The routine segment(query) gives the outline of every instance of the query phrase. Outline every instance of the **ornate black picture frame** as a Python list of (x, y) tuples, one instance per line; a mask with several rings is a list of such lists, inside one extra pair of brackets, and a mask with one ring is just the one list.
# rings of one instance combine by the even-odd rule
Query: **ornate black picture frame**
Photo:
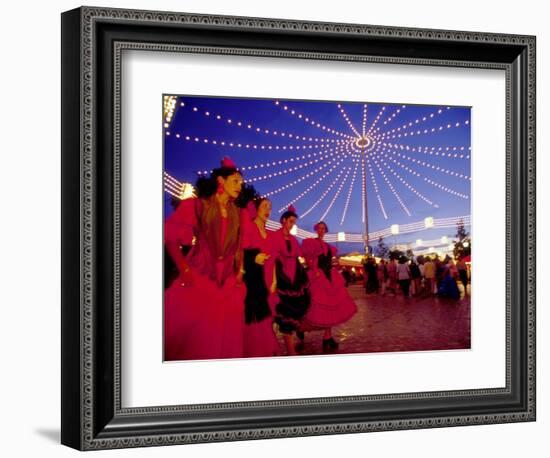
[[(535, 36), (526, 36), (282, 20), (82, 7), (62, 14), (62, 444), (83, 450), (361, 432), (527, 421), (535, 421)], [(123, 49), (277, 57), (497, 69), (506, 71), (506, 387), (460, 391), (406, 393), (347, 397), (132, 408), (121, 407), (120, 298), (121, 183), (120, 140), (120, 56)]]

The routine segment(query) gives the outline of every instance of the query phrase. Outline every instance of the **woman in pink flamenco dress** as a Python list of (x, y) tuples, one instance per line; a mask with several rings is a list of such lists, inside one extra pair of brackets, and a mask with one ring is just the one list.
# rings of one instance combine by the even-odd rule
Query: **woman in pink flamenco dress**
[(295, 224), (298, 217), (295, 208), (291, 206), (281, 216), (280, 220), (282, 227), (273, 234), (273, 241), (277, 286), (277, 303), (275, 309), (275, 320), (284, 338), (287, 349), (287, 355), (297, 355), (294, 341), (294, 334), (298, 332), (303, 318), (310, 305), (309, 280), (306, 272), (299, 259), (301, 252), (300, 246), (296, 238), (290, 233)]
[(266, 198), (256, 198), (248, 204), (247, 208), (244, 212), (248, 217), (243, 218), (243, 238), (244, 280), (247, 290), (245, 301), (244, 357), (266, 357), (280, 354), (280, 348), (273, 329), (273, 313), (276, 300), (276, 283), (273, 250), (273, 232), (266, 230), (266, 223), (271, 213), (271, 202)]
[[(242, 282), (241, 213), (235, 202), (241, 192), (243, 182), (241, 174), (231, 160), (225, 157), (220, 168), (214, 169), (209, 178), (199, 178), (196, 185), (197, 197), (183, 200), (175, 211), (165, 222), (165, 244), (168, 252), (178, 268), (180, 274), (165, 291), (165, 310), (164, 321), (165, 331), (164, 354), (166, 361), (181, 360), (233, 358), (243, 357), (244, 303), (246, 288)], [(186, 256), (182, 247), (193, 245)]]
[[(336, 256), (337, 252), (336, 248), (326, 243), (323, 239), (328, 230), (327, 225), (323, 222), (318, 222), (314, 228), (319, 237), (305, 239), (302, 244), (302, 252), (309, 269), (308, 273), (310, 281), (311, 305), (303, 321), (301, 330), (324, 329), (322, 346), (324, 353), (335, 350), (339, 347), (332, 335), (331, 328), (347, 321), (357, 312), (357, 307), (346, 288), (344, 279), (332, 264), (332, 258)], [(299, 333), (299, 337), (303, 337), (303, 333)]]

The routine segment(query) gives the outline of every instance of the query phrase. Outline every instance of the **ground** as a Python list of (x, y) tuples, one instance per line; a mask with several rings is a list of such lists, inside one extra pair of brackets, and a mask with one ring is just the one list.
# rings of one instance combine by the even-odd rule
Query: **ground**
[[(465, 294), (460, 282), (461, 300), (442, 299), (434, 296), (417, 298), (413, 297), (404, 298), (401, 294), (381, 296), (377, 294), (367, 295), (360, 284), (349, 286), (348, 290), (356, 302), (358, 310), (355, 316), (347, 322), (333, 329), (333, 335), (340, 345), (336, 353), (358, 353), (458, 349), (470, 349), (470, 296)], [(304, 350), (300, 353), (305, 355), (322, 354), (322, 331), (313, 331), (306, 334)], [(282, 350), (286, 352), (282, 337), (278, 335)]]

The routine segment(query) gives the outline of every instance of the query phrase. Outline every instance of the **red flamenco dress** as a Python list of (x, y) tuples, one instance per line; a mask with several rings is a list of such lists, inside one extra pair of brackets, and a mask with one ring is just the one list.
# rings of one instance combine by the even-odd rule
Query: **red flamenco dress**
[(306, 272), (299, 260), (301, 253), (300, 245), (295, 237), (291, 235), (285, 236), (282, 228), (273, 233), (273, 246), (275, 258), (275, 267), (276, 271), (278, 300), (275, 309), (275, 321), (279, 327), (279, 331), (284, 334), (291, 334), (300, 329), (302, 320), (310, 305), (309, 280)]
[(336, 248), (317, 238), (308, 238), (302, 242), (302, 253), (309, 267), (308, 273), (310, 281), (311, 305), (304, 319), (304, 329), (329, 328), (345, 322), (351, 318), (357, 311), (357, 306), (347, 291), (344, 278), (332, 265), (332, 259), (337, 253)]
[[(243, 225), (243, 253), (245, 273), (243, 279), (246, 285), (244, 341), (244, 357), (266, 357), (280, 354), (279, 345), (273, 329), (273, 312), (276, 300), (276, 294), (270, 292), (275, 279), (274, 274), (274, 267), (273, 232), (267, 230), (265, 239), (256, 223), (248, 219)], [(254, 261), (259, 253), (264, 253), (270, 256), (262, 266)]]
[[(243, 357), (244, 299), (246, 292), (246, 286), (237, 280), (242, 253), (240, 247), (240, 210), (230, 201), (227, 207), (227, 217), (222, 217), (218, 203), (214, 196), (206, 199), (195, 198), (183, 200), (175, 212), (165, 221), (165, 242), (175, 242), (180, 246), (192, 246), (185, 259), (190, 269), (191, 281), (183, 285), (180, 277), (175, 280), (165, 292), (165, 314), (164, 318), (165, 330), (165, 360), (187, 360), (233, 358)], [(195, 244), (191, 244), (195, 235)]]

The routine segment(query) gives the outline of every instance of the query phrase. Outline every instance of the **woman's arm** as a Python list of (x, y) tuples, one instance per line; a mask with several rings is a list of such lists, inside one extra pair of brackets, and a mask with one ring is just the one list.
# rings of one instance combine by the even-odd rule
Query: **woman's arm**
[(276, 292), (277, 288), (276, 271), (277, 270), (273, 269), (272, 281), (270, 291), (273, 295)]
[(167, 240), (165, 244), (168, 252), (172, 259), (176, 265), (180, 274), (189, 271), (189, 266), (186, 261), (185, 257), (182, 252), (180, 246), (181, 246), (179, 242), (175, 240)]
[(179, 271), (180, 275), (189, 271), (189, 266), (181, 249), (182, 246), (192, 244), (196, 222), (196, 207), (197, 199), (186, 199), (180, 203), (176, 210), (165, 222), (165, 245), (168, 253), (174, 262)]

